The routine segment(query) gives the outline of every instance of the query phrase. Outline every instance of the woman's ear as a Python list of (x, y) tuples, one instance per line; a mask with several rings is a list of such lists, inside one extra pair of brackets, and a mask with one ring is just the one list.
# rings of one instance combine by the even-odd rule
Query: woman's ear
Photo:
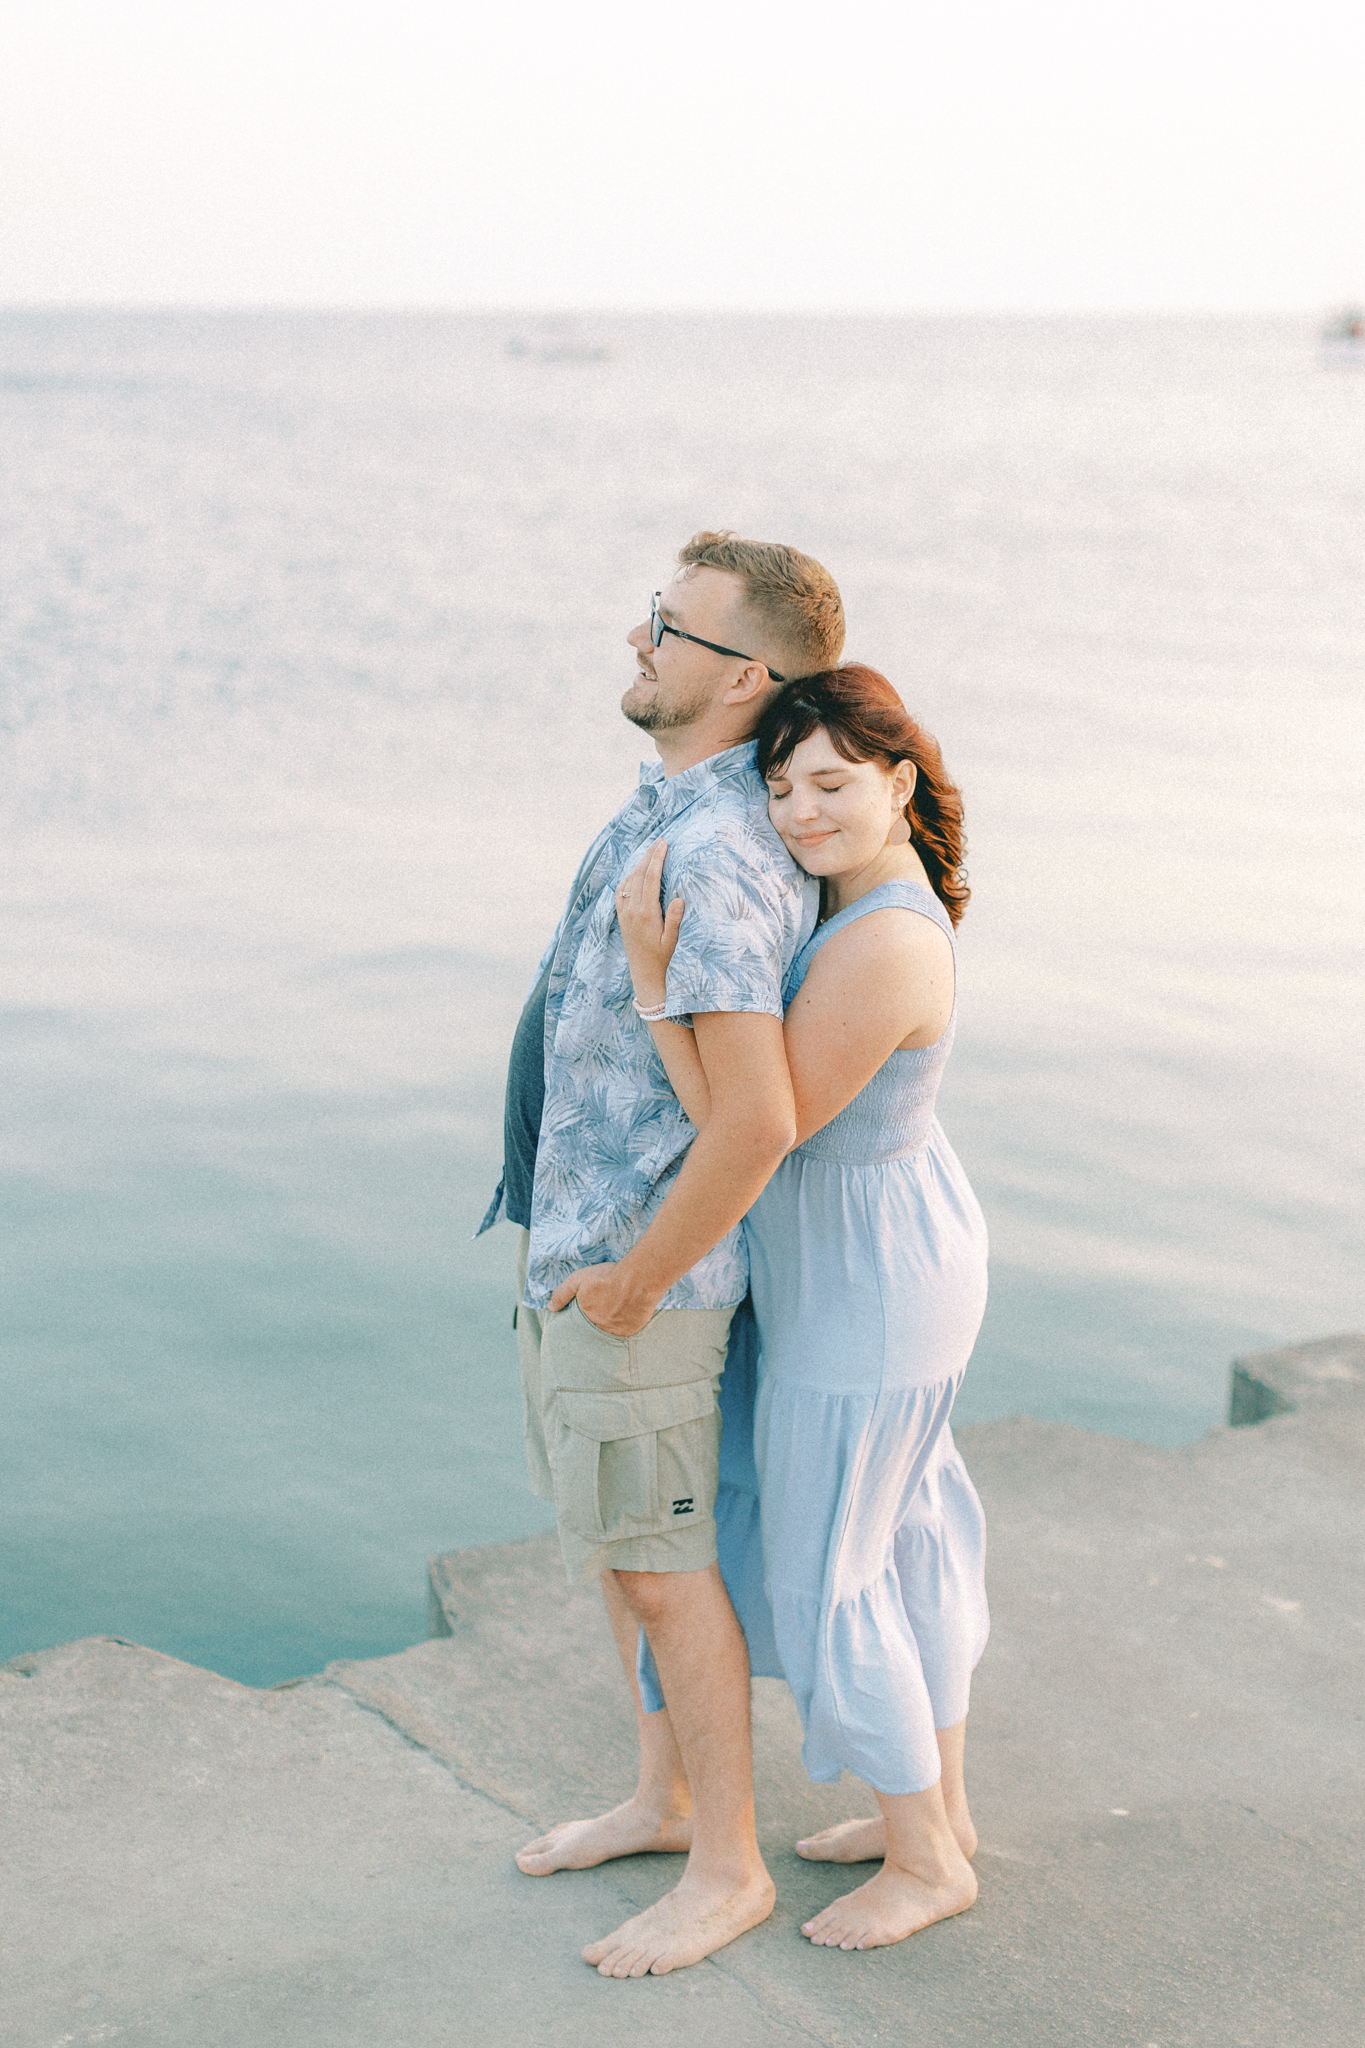
[(917, 773), (915, 764), (907, 760), (897, 762), (892, 778), (892, 790), (893, 808), (898, 812), (902, 811), (910, 799), (916, 785)]

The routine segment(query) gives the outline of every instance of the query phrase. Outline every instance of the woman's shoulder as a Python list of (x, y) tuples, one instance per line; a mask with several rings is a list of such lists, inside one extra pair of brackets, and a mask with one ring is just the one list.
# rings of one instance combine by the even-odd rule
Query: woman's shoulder
[(822, 952), (836, 958), (860, 960), (871, 954), (883, 959), (902, 957), (911, 960), (952, 951), (951, 926), (947, 918), (934, 915), (938, 905), (931, 891), (918, 885), (887, 884), (828, 922)]
[(876, 989), (894, 1003), (904, 1000), (921, 984), (926, 973), (952, 972), (953, 948), (948, 933), (924, 906), (899, 899), (899, 890), (894, 898), (863, 899), (849, 909), (860, 914), (841, 913), (816, 931), (796, 966), (787, 993), (790, 1002), (801, 989), (808, 995), (836, 995), (850, 984)]
[(850, 933), (862, 925), (871, 925), (879, 943), (905, 943), (913, 946), (923, 940), (925, 925), (936, 929), (951, 945), (954, 928), (946, 910), (932, 888), (916, 860), (901, 873), (886, 877), (856, 900), (829, 918), (826, 927), (830, 939)]

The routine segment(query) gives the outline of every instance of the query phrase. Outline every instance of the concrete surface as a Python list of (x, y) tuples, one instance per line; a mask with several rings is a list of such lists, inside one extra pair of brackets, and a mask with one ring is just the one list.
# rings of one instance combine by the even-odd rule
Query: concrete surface
[(791, 1699), (775, 1681), (754, 1685), (761, 1836), (780, 1892), (775, 1918), (695, 1970), (627, 1985), (600, 1980), (576, 1959), (579, 1947), (672, 1883), (678, 1862), (653, 1856), (537, 1882), (519, 1876), (511, 1851), (548, 1821), (620, 1798), (631, 1780), (634, 1740), (597, 1594), (566, 1587), (551, 1538), (434, 1560), (434, 1626), (449, 1633), (394, 1657), (338, 1666), (286, 1689), (260, 1693), (141, 1648), (97, 1638), (0, 1667), (2, 2042), (23, 2048), (102, 2042), (352, 2048), (725, 2044), (1133, 2044), (1133, 2048), (1365, 2048), (1365, 1338), (1340, 1338), (1238, 1362), (1232, 1412), (1268, 1417), (1173, 1452), (1024, 1420), (964, 1429), (959, 1438), (988, 1510), (994, 1632), (975, 1687), (967, 1753), (982, 1894), (974, 1911), (891, 1950), (844, 1956), (802, 1942), (798, 1923), (862, 1873), (803, 1864), (789, 1848), (798, 1833), (869, 1807), (863, 1787), (806, 1783)]

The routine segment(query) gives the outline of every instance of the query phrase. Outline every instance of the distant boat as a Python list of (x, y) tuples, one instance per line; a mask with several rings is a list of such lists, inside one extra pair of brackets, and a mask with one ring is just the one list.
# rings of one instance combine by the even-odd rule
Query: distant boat
[(1319, 353), (1324, 363), (1335, 365), (1365, 365), (1365, 311), (1356, 306), (1347, 306), (1324, 328), (1320, 337)]
[(529, 357), (542, 362), (596, 362), (608, 360), (611, 354), (609, 347), (570, 339), (561, 340), (542, 347), (533, 347), (523, 336), (509, 337), (506, 353), (514, 357)]

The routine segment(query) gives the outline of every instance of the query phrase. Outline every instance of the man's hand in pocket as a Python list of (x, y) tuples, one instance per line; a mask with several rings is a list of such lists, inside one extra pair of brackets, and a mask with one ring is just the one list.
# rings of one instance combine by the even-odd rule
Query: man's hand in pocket
[(586, 1319), (607, 1334), (622, 1338), (636, 1334), (646, 1326), (654, 1312), (657, 1303), (642, 1296), (619, 1264), (607, 1263), (580, 1269), (569, 1275), (553, 1292), (550, 1303), (551, 1311), (560, 1312), (575, 1300)]

